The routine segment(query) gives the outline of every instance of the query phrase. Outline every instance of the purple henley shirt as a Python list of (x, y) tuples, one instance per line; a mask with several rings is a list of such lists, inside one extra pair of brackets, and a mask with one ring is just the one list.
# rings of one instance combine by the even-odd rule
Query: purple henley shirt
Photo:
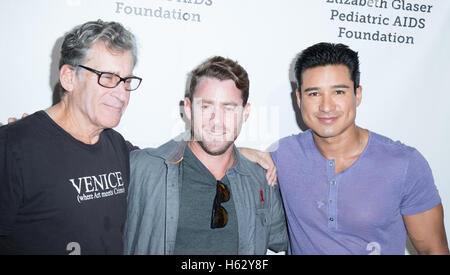
[(312, 131), (308, 131), (281, 139), (276, 150), (271, 154), (277, 168), (278, 178), (287, 217), (290, 239), (288, 254), (405, 254), (406, 230), (403, 219), (403, 215), (414, 215), (433, 208), (441, 202), (429, 165), (422, 155), (416, 149), (369, 131), (369, 141), (364, 151), (353, 165), (335, 175), (335, 162), (324, 158), (317, 149), (313, 140)]

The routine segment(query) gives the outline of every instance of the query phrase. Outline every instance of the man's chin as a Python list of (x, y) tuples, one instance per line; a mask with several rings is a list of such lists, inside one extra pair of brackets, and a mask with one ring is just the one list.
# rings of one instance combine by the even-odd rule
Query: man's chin
[(104, 129), (113, 128), (117, 126), (120, 123), (121, 119), (121, 113), (115, 112), (111, 113), (103, 113), (98, 116), (100, 118), (96, 121), (98, 122), (97, 124), (101, 125)]
[(321, 138), (334, 138), (340, 136), (344, 131), (343, 129), (333, 128), (329, 127), (331, 128), (321, 129), (312, 129), (312, 130), (315, 134), (317, 136)]
[(233, 143), (234, 142), (228, 142), (224, 144), (221, 146), (212, 146), (208, 145), (201, 141), (198, 141), (198, 143), (205, 152), (210, 155), (214, 156), (218, 156), (224, 154), (230, 147)]
[(113, 121), (103, 121), (100, 123), (99, 123), (103, 129), (110, 129), (115, 127), (119, 124), (120, 120), (115, 120)]

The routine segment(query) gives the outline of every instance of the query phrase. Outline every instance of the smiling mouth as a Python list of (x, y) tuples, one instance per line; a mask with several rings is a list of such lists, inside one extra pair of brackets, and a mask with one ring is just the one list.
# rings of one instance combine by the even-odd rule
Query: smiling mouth
[(332, 123), (337, 120), (337, 117), (318, 117), (318, 120), (323, 123), (327, 124)]
[(104, 105), (119, 112), (122, 111), (122, 106), (116, 106), (105, 104)]
[(226, 134), (225, 132), (218, 132), (206, 131), (208, 135), (215, 136), (222, 136)]

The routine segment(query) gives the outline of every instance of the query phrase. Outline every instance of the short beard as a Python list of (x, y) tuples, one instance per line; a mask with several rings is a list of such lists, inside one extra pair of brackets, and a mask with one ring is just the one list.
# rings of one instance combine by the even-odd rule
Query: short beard
[(215, 152), (209, 150), (205, 144), (201, 141), (197, 141), (197, 142), (201, 147), (204, 151), (210, 155), (214, 156), (218, 156), (224, 154), (234, 142), (232, 141), (231, 141), (228, 143), (226, 145), (223, 149)]

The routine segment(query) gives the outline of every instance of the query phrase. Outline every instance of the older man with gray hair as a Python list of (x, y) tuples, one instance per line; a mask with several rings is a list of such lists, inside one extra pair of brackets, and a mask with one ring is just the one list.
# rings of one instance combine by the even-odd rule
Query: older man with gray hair
[(126, 215), (126, 199), (129, 181), (129, 154), (131, 147), (118, 132), (111, 129), (118, 124), (129, 102), (130, 92), (139, 88), (142, 79), (133, 75), (133, 69), (137, 61), (137, 50), (134, 36), (119, 23), (98, 20), (76, 27), (66, 35), (61, 50), (60, 81), (65, 93), (60, 103), (46, 110), (39, 111), (17, 122), (0, 128), (0, 254), (121, 254), (123, 250), (122, 233)]

